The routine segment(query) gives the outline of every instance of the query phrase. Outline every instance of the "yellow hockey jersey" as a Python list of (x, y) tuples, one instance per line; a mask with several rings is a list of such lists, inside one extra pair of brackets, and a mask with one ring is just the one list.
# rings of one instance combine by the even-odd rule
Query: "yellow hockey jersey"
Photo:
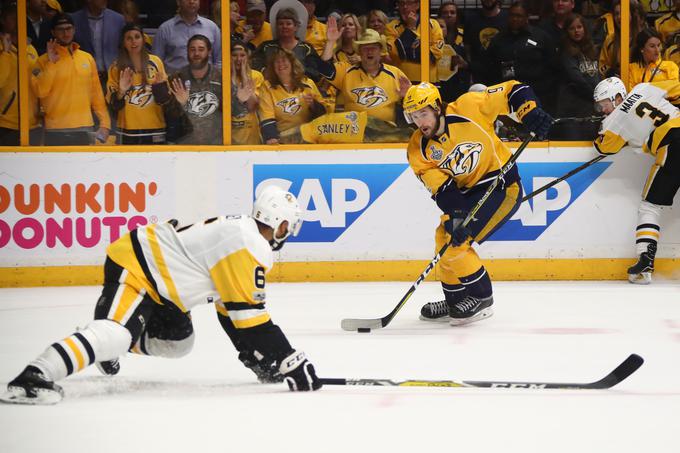
[(679, 68), (673, 61), (666, 61), (659, 58), (654, 64), (650, 63), (644, 67), (638, 63), (631, 63), (629, 66), (628, 88), (630, 89), (640, 83), (661, 82), (667, 80), (673, 80), (677, 81), (679, 76)]
[(671, 61), (673, 62), (680, 67), (680, 46), (677, 44), (675, 44), (671, 46), (664, 52), (664, 60)]
[(680, 32), (680, 14), (673, 12), (671, 12), (656, 19), (655, 24), (656, 29), (662, 37), (662, 43), (666, 45), (673, 34)]
[(316, 86), (312, 80), (307, 78), (303, 78), (302, 83), (304, 88), (293, 92), (289, 92), (280, 85), (274, 87), (266, 80), (260, 98), (260, 102), (258, 111), (261, 125), (266, 124), (272, 120), (276, 121), (276, 125), (279, 132), (283, 132), (310, 121), (310, 107), (303, 99), (303, 94), (311, 94), (314, 99), (324, 105), (324, 100)]
[[(433, 195), (437, 194), (441, 188), (452, 180), (463, 193), (477, 185), (488, 183), (496, 177), (500, 169), (511, 158), (511, 152), (495, 133), (494, 124), (498, 116), (513, 113), (510, 99), (513, 94), (513, 87), (520, 84), (514, 80), (488, 87), (486, 91), (468, 93), (464, 94), (446, 108), (445, 117), (445, 128), (442, 135), (427, 140), (418, 129), (413, 133), (407, 147), (407, 158), (412, 169), (418, 178)], [(521, 106), (521, 109), (529, 108), (530, 101)]]
[[(132, 86), (123, 99), (124, 103), (117, 116), (117, 126), (120, 134), (124, 135), (145, 136), (163, 136), (165, 132), (165, 121), (162, 107), (155, 101), (152, 91), (151, 85), (167, 78), (162, 61), (156, 55), (149, 55), (149, 63), (146, 69), (147, 84), (143, 85), (142, 73), (134, 72), (132, 80)], [(120, 71), (115, 61), (109, 68), (106, 99), (109, 104), (113, 104), (117, 99), (120, 76)]]
[[(391, 59), (395, 66), (402, 70), (411, 81), (421, 81), (421, 67), (419, 51), (417, 49), (420, 45), (420, 34), (419, 27), (413, 32), (414, 36), (410, 37), (414, 39), (399, 39), (405, 31), (405, 27), (399, 18), (387, 23), (385, 30)], [(430, 71), (429, 79), (432, 81), (436, 80), (436, 62), (442, 55), (442, 50), (444, 43), (443, 34), (439, 23), (434, 19), (430, 19), (429, 38), (429, 46), (431, 58)]]
[[(259, 33), (256, 33), (252, 40), (249, 41), (249, 43), (256, 48), (260, 46), (263, 42), (268, 41), (273, 39), (270, 23), (265, 21), (260, 29)], [(245, 20), (242, 20), (238, 23), (241, 30), (247, 25)]]
[(217, 311), (231, 319), (236, 328), (249, 328), (269, 322), (270, 317), (265, 307), (265, 275), (273, 266), (273, 255), (269, 243), (259, 232), (255, 221), (250, 216), (221, 216), (177, 230), (167, 223), (141, 227), (127, 234), (111, 244), (107, 249), (108, 257), (135, 276), (155, 302), (161, 304), (173, 304), (186, 313), (200, 304), (215, 303)]
[(594, 142), (595, 148), (602, 154), (614, 154), (620, 151), (626, 145), (636, 148), (642, 148), (643, 151), (656, 155), (659, 144), (671, 128), (680, 127), (680, 111), (671, 102), (680, 102), (680, 83), (676, 80), (654, 83), (644, 83), (636, 85), (622, 103), (603, 120), (599, 135)]
[[(250, 112), (247, 111), (239, 115), (232, 115), (232, 125), (231, 129), (232, 139), (232, 144), (260, 144), (261, 142), (258, 119), (256, 111)], [(259, 71), (251, 70), (250, 75), (253, 82), (256, 95), (261, 98), (261, 93), (264, 82), (264, 77)]]
[(315, 51), (320, 55), (322, 54), (327, 40), (326, 33), (327, 26), (319, 21), (316, 17), (312, 17), (309, 21), (307, 26), (307, 30), (305, 40), (307, 43), (311, 44)]
[[(0, 127), (15, 130), (19, 130), (19, 116), (18, 55), (17, 48), (14, 46), (7, 50), (2, 48), (2, 43), (0, 43)], [(30, 86), (29, 88), (29, 127), (32, 128), (39, 126), (38, 113), (39, 111), (38, 100)], [(28, 73), (29, 75), (37, 63), (38, 57), (37, 52), (33, 46), (28, 44)]]
[(396, 122), (395, 112), (397, 104), (401, 102), (401, 96), (399, 92), (399, 78), (406, 77), (401, 70), (393, 66), (383, 64), (375, 77), (370, 76), (359, 65), (353, 66), (346, 62), (334, 63), (335, 73), (333, 78), (329, 79), (331, 84), (337, 88), (342, 96), (345, 111), (366, 111), (368, 115), (390, 122)]

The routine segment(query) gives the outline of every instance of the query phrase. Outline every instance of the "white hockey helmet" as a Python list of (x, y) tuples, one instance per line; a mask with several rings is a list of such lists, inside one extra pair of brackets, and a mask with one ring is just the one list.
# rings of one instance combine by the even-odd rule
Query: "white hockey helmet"
[(617, 95), (621, 95), (622, 99), (625, 99), (627, 95), (627, 90), (622, 80), (616, 77), (609, 77), (598, 83), (594, 90), (593, 97), (596, 103), (606, 99), (608, 99), (615, 104)]
[[(279, 250), (290, 235), (296, 236), (298, 234), (302, 224), (302, 212), (295, 196), (291, 193), (275, 185), (270, 185), (262, 190), (253, 205), (252, 216), (255, 220), (268, 226), (274, 230), (274, 237), (270, 244), (273, 250)], [(283, 237), (276, 237), (276, 232), (280, 226), (284, 221), (288, 221), (288, 229)]]

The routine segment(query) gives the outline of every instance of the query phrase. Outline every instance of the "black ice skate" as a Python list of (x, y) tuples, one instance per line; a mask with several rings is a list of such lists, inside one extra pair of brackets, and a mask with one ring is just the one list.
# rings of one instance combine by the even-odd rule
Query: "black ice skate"
[(449, 321), (449, 308), (445, 299), (440, 301), (425, 303), (421, 309), (420, 319), (425, 321), (444, 322)]
[(453, 305), (449, 311), (449, 317), (450, 324), (456, 326), (471, 323), (492, 316), (493, 312), (491, 307), (493, 304), (493, 297), (491, 296), (483, 299), (479, 299), (471, 296), (467, 296), (461, 301)]
[(120, 370), (120, 364), (117, 358), (109, 361), (96, 362), (96, 366), (102, 374), (112, 376), (118, 374)]
[(637, 262), (627, 270), (629, 281), (634, 284), (649, 284), (652, 280), (652, 274), (654, 270), (654, 260), (657, 246), (653, 243), (648, 244), (647, 252), (643, 252), (639, 257)]
[(13, 404), (42, 405), (56, 404), (62, 400), (63, 396), (63, 392), (62, 388), (51, 381), (47, 380), (41, 371), (36, 367), (28, 365), (21, 374), (8, 384), (8, 391), (0, 397), (0, 401)]

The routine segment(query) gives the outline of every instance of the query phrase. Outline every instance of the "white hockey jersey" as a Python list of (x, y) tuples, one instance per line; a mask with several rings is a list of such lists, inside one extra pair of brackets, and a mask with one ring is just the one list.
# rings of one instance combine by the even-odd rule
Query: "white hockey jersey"
[(678, 81), (671, 81), (671, 84), (665, 83), (654, 84), (644, 83), (636, 85), (623, 102), (617, 106), (615, 110), (604, 119), (601, 126), (600, 133), (594, 142), (596, 149), (603, 154), (614, 154), (618, 152), (625, 146), (641, 148), (646, 152), (656, 155), (656, 147), (652, 146), (652, 142), (658, 143), (662, 137), (652, 137), (658, 128), (664, 135), (669, 128), (680, 126), (680, 121), (672, 121), (680, 117), (680, 110), (667, 100), (680, 88)]
[[(250, 216), (221, 216), (175, 230), (171, 224), (155, 224), (132, 231), (111, 244), (107, 249), (108, 257), (135, 276), (150, 296), (159, 304), (172, 303), (186, 313), (199, 304), (215, 303), (219, 313), (230, 317), (237, 328), (247, 328), (266, 323), (271, 318), (264, 307), (265, 295), (265, 274), (273, 266), (273, 255), (269, 243), (259, 232), (255, 221)], [(238, 310), (230, 311), (229, 306), (237, 306)]]

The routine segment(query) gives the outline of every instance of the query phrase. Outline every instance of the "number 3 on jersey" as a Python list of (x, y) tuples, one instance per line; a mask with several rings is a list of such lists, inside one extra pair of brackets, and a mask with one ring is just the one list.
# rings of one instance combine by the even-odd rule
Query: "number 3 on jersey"
[(641, 119), (647, 116), (652, 120), (655, 127), (658, 127), (668, 121), (669, 115), (664, 113), (650, 104), (646, 102), (642, 102), (636, 107), (635, 112)]

